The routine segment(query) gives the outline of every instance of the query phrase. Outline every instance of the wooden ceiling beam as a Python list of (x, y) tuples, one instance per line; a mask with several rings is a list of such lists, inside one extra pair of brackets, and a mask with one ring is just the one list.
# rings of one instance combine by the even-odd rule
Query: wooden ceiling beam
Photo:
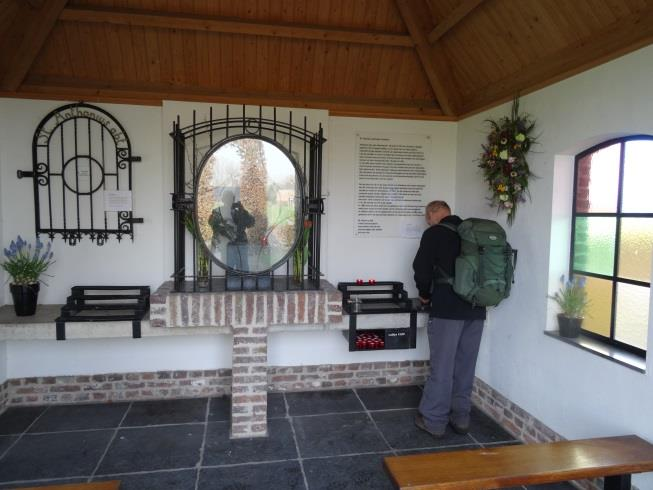
[(24, 83), (19, 92), (11, 93), (0, 92), (0, 96), (21, 97), (48, 97), (58, 99), (134, 103), (153, 105), (160, 104), (162, 100), (180, 100), (210, 102), (326, 109), (333, 115), (342, 115), (364, 117), (383, 117), (438, 120), (454, 120), (443, 114), (442, 110), (430, 101), (422, 101), (387, 99), (365, 99), (358, 97), (330, 97), (299, 94), (223, 91), (215, 88), (166, 84), (111, 82), (95, 80), (82, 80), (62, 77), (40, 76), (30, 76)]
[(446, 116), (454, 116), (457, 112), (457, 102), (454, 90), (453, 81), (450, 76), (450, 69), (444, 53), (439, 45), (431, 45), (428, 41), (425, 30), (420, 25), (421, 21), (418, 15), (414, 10), (414, 3), (410, 0), (396, 0), (397, 6), (413, 41), (420, 61), (437, 101)]
[(247, 22), (231, 19), (163, 13), (144, 13), (143, 11), (93, 8), (66, 8), (59, 19), (67, 21), (90, 23), (103, 23), (154, 28), (185, 30), (208, 32), (226, 33), (315, 40), (390, 46), (413, 47), (413, 40), (408, 35), (356, 30), (327, 28), (323, 27), (288, 24), (273, 24), (254, 22)]
[(4, 32), (0, 40), (3, 48), (0, 52), (0, 89), (14, 91), (20, 86), (50, 33), (58, 17), (65, 6), (67, 0), (51, 0), (43, 2), (25, 2), (14, 0), (18, 5), (9, 10), (13, 16), (9, 30)]
[(544, 58), (536, 59), (529, 65), (518, 69), (520, 70), (463, 97), (465, 102), (460, 111), (460, 117), (463, 118), (510, 100), (517, 94), (524, 95), (617, 58), (635, 50), (653, 44), (653, 8), (649, 8), (621, 20), (607, 28), (594, 33), (588, 38), (582, 39)]
[(433, 30), (428, 34), (428, 41), (432, 44), (436, 42), (466, 17), (481, 4), (485, 0), (463, 0), (449, 15), (437, 24)]

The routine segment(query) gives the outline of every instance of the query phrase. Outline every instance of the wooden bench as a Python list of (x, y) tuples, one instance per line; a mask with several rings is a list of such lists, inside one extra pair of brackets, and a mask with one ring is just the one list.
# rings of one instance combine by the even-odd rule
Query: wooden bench
[(631, 490), (630, 474), (653, 471), (653, 445), (634, 435), (536, 444), (504, 446), (471, 450), (388, 457), (384, 458), (384, 465), (397, 488), (404, 490), (427, 490), (446, 489), (469, 490), (492, 489), (521, 485), (548, 483), (601, 477), (605, 477), (604, 490)]

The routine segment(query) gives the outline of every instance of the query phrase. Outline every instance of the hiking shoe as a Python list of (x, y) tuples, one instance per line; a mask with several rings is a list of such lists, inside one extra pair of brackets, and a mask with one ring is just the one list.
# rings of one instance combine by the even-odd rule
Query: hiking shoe
[(468, 434), (469, 430), (469, 423), (458, 423), (452, 419), (448, 420), (450, 426), (454, 432), (460, 435), (464, 435)]
[(428, 433), (435, 438), (440, 438), (445, 435), (446, 426), (440, 430), (432, 430), (427, 427), (424, 420), (422, 415), (418, 413), (415, 417), (414, 422), (417, 427), (422, 430)]

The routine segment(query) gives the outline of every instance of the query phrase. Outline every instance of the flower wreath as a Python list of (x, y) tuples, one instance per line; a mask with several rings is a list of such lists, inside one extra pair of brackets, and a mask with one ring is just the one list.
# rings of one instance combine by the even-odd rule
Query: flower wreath
[(497, 121), (493, 120), (487, 120), (491, 127), (487, 140), (487, 144), (482, 145), (483, 153), (481, 154), (479, 166), (483, 170), (484, 179), (487, 183), (492, 194), (490, 198), (491, 206), (497, 207), (499, 211), (506, 211), (508, 224), (512, 225), (514, 220), (518, 204), (526, 201), (526, 196), (530, 197), (528, 188), (529, 178), (533, 176), (526, 160), (526, 156), (532, 145), (536, 143), (536, 137), (531, 135), (536, 124), (528, 114), (519, 115), (519, 98), (513, 101), (511, 116), (502, 118)]

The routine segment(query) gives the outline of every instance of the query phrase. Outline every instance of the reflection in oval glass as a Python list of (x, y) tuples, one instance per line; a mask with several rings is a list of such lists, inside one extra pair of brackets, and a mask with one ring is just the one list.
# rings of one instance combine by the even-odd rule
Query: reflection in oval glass
[(205, 157), (205, 162), (201, 168), (196, 191), (196, 209), (200, 238), (221, 267), (245, 273), (256, 273), (275, 269), (286, 259), (296, 240), (301, 218), (301, 188), (295, 167), (287, 155), (273, 144), (259, 138), (245, 137), (220, 145)]

